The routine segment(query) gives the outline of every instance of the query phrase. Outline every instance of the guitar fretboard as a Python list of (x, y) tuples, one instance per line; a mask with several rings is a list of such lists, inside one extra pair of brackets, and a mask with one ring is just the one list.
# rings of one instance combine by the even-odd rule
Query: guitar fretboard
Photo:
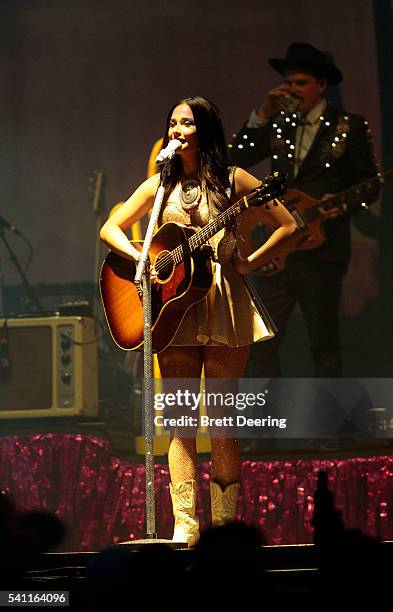
[(383, 173), (380, 173), (376, 176), (353, 187), (337, 194), (325, 201), (321, 201), (303, 212), (303, 215), (306, 221), (313, 221), (321, 217), (320, 207), (327, 212), (333, 208), (338, 208), (342, 214), (352, 209), (361, 207), (363, 201), (378, 184), (382, 184), (386, 181), (393, 180), (393, 170), (389, 170)]
[[(286, 186), (281, 177), (274, 180), (274, 184), (257, 188), (247, 196), (245, 196), (229, 207), (208, 224), (189, 238), (186, 244), (180, 244), (168, 255), (176, 265), (180, 263), (193, 252), (204, 244), (224, 227), (228, 225), (242, 212), (251, 205), (258, 206), (265, 204), (270, 201), (279, 196), (285, 191)], [(163, 258), (157, 262), (157, 272), (168, 264), (168, 258)]]
[(244, 210), (249, 206), (248, 198), (244, 197), (243, 199), (238, 201), (219, 215), (219, 216), (189, 238), (187, 245), (182, 244), (177, 246), (171, 253), (174, 263), (177, 264), (181, 263), (186, 257), (204, 244), (213, 236), (240, 214)]

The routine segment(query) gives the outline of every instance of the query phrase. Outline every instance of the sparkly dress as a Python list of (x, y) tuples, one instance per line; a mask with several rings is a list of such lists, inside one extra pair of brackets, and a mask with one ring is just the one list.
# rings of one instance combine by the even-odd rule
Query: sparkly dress
[[(213, 283), (206, 297), (188, 310), (171, 344), (177, 346), (223, 345), (234, 346), (248, 345), (274, 336), (275, 326), (257, 294), (253, 290), (247, 279), (238, 274), (231, 263), (234, 248), (236, 243), (232, 231), (223, 229), (209, 240), (214, 253), (213, 270)], [(181, 188), (180, 183), (170, 195), (160, 214), (160, 225), (167, 222), (176, 222), (186, 226), (203, 227), (212, 220), (206, 197), (202, 197), (198, 207), (188, 211), (184, 210), (181, 204), (180, 193)], [(229, 173), (232, 185), (235, 168), (230, 168)]]

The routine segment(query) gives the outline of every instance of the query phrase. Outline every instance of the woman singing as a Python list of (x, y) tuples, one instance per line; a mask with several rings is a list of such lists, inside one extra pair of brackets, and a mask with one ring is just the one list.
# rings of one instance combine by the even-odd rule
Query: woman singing
[[(266, 223), (277, 228), (263, 245), (247, 257), (242, 257), (236, 246), (236, 232), (233, 228), (222, 230), (210, 240), (213, 256), (213, 282), (207, 296), (188, 310), (170, 345), (157, 355), (162, 379), (200, 379), (203, 366), (206, 379), (240, 379), (244, 373), (250, 344), (268, 339), (274, 335), (269, 317), (251, 298), (241, 276), (250, 272), (279, 253), (289, 238), (296, 230), (296, 225), (291, 215), (279, 201), (272, 201), (263, 213)], [(217, 108), (204, 97), (192, 97), (177, 102), (169, 112), (163, 145), (167, 146), (169, 139), (178, 139), (183, 145), (172, 161), (160, 216), (160, 224), (171, 221), (196, 228), (203, 227), (234, 202), (260, 185), (260, 181), (240, 168), (228, 167), (223, 127)], [(199, 538), (199, 525), (196, 513), (196, 491), (197, 467), (196, 436), (179, 428), (172, 429), (168, 458), (171, 481), (170, 487), (175, 521), (173, 540), (194, 545)], [(238, 439), (211, 430), (211, 490), (212, 524), (217, 525), (234, 519), (240, 472), (240, 457)], [(129, 259), (138, 259), (139, 253), (130, 243), (124, 231), (148, 212), (152, 205), (160, 180), (159, 172), (141, 184), (120, 209), (110, 217), (101, 230), (100, 236), (110, 249)], [(152, 282), (156, 281), (155, 270), (151, 269)]]

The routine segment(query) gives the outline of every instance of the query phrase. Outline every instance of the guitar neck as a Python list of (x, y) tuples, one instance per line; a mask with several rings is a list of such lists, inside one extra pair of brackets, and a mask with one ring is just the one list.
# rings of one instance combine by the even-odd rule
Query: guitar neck
[(248, 197), (246, 195), (223, 212), (215, 219), (208, 224), (189, 238), (187, 248), (183, 245), (179, 245), (171, 252), (174, 262), (177, 264), (183, 261), (188, 256), (204, 244), (224, 227), (228, 225), (242, 212), (249, 207)]
[(322, 214), (320, 208), (327, 212), (333, 208), (338, 208), (341, 214), (352, 210), (361, 207), (363, 201), (378, 184), (382, 184), (386, 181), (393, 180), (393, 170), (389, 170), (363, 182), (333, 196), (325, 201), (320, 201), (305, 212), (304, 215), (307, 221), (312, 221), (316, 219), (321, 218)]
[[(178, 245), (171, 253), (174, 263), (178, 264), (207, 242), (213, 236), (223, 228), (231, 224), (234, 219), (249, 206), (265, 206), (268, 210), (271, 205), (269, 202), (283, 195), (287, 188), (286, 175), (278, 172), (271, 176), (266, 177), (260, 186), (256, 188), (248, 194), (230, 206), (204, 227), (188, 238), (187, 243)], [(277, 202), (272, 204), (276, 206)]]
[(239, 214), (249, 207), (247, 195), (235, 203), (223, 212), (216, 218), (207, 225), (193, 235), (189, 240), (190, 253), (194, 251), (205, 243), (223, 228), (230, 224)]

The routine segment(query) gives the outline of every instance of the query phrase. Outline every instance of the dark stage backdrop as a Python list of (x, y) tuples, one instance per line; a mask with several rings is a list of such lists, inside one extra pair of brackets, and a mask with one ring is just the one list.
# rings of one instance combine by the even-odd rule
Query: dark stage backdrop
[[(210, 98), (221, 108), (228, 136), (240, 126), (251, 109), (261, 101), (264, 92), (279, 83), (280, 78), (267, 64), (267, 57), (282, 57), (291, 41), (306, 41), (331, 52), (345, 76), (340, 93), (345, 107), (368, 117), (375, 136), (377, 154), (381, 153), (381, 125), (373, 8), (371, 0), (330, 0), (326, 2), (311, 0), (189, 0), (3, 0), (0, 4), (0, 43), (3, 55), (0, 63), (1, 111), (1, 187), (0, 214), (21, 229), (31, 240), (36, 253), (28, 275), (33, 283), (93, 281), (96, 228), (87, 193), (89, 172), (102, 169), (107, 175), (106, 210), (125, 198), (145, 178), (147, 162), (153, 141), (161, 135), (168, 107), (180, 97), (199, 94)], [(360, 314), (367, 300), (378, 292), (374, 271), (378, 255), (377, 243), (359, 235), (360, 250), (355, 248), (353, 269), (347, 279), (344, 303), (347, 313)], [(10, 285), (20, 282), (17, 274), (0, 246), (5, 284)], [(23, 262), (27, 253), (22, 243), (12, 236), (12, 242)], [(254, 169), (258, 175), (268, 170), (265, 166)]]

